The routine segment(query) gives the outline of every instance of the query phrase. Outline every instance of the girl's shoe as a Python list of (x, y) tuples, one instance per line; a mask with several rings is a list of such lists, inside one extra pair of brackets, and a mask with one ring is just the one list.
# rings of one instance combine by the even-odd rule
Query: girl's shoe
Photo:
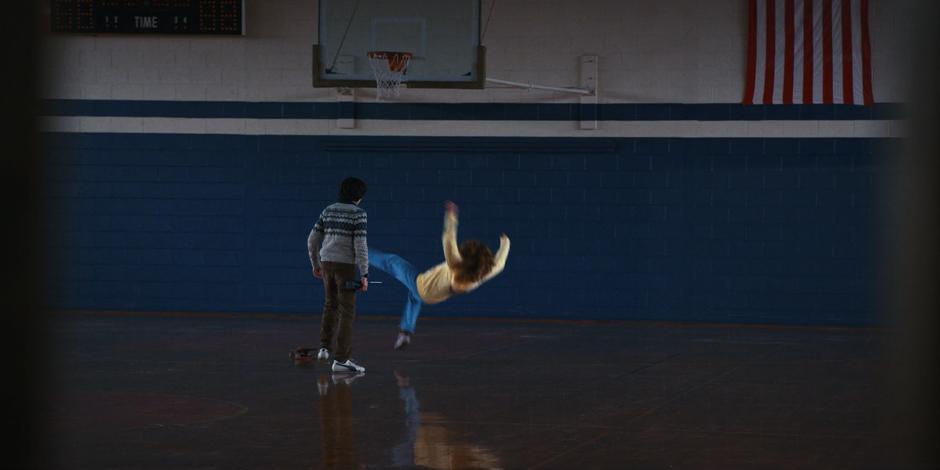
[(406, 348), (410, 344), (411, 338), (411, 334), (407, 332), (400, 332), (396, 340), (394, 347), (395, 350), (402, 350)]

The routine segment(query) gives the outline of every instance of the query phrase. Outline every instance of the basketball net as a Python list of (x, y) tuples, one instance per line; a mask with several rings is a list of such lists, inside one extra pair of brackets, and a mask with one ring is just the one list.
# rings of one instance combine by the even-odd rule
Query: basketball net
[(400, 85), (406, 72), (413, 54), (406, 52), (373, 51), (367, 53), (370, 65), (376, 77), (376, 81), (377, 99), (390, 98), (398, 97), (400, 92)]

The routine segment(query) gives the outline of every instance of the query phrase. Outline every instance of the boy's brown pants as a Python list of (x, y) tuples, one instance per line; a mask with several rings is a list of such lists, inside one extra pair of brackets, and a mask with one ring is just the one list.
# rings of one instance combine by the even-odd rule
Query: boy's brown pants
[(344, 289), (345, 281), (357, 281), (356, 268), (354, 264), (330, 262), (323, 262), (322, 267), (325, 296), (324, 306), (321, 323), (320, 338), (321, 347), (332, 350), (331, 343), (338, 324), (337, 345), (333, 355), (336, 360), (342, 362), (350, 358), (351, 350), (352, 330), (355, 317), (355, 290)]

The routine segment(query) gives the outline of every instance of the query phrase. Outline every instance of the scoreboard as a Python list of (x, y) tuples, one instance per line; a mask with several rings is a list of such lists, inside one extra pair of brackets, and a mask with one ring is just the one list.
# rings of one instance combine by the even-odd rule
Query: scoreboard
[(240, 35), (244, 33), (244, 0), (50, 0), (51, 32), (64, 33), (167, 34), (226, 35)]

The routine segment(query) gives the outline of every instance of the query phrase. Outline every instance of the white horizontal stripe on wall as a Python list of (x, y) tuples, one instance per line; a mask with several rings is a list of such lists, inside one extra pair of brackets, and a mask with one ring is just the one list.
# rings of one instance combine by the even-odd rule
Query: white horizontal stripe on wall
[(599, 123), (599, 128), (594, 130), (580, 130), (576, 121), (457, 121), (435, 120), (356, 120), (356, 129), (339, 129), (334, 119), (296, 119), (164, 118), (63, 116), (41, 118), (41, 130), (45, 132), (100, 133), (232, 134), (239, 135), (292, 135), (393, 136), (514, 137), (578, 137), (582, 138), (651, 137), (697, 138), (702, 137), (748, 138), (753, 137), (786, 138), (826, 137), (831, 138), (878, 138), (903, 137), (906, 122), (901, 120), (813, 120), (713, 121), (607, 121)]

